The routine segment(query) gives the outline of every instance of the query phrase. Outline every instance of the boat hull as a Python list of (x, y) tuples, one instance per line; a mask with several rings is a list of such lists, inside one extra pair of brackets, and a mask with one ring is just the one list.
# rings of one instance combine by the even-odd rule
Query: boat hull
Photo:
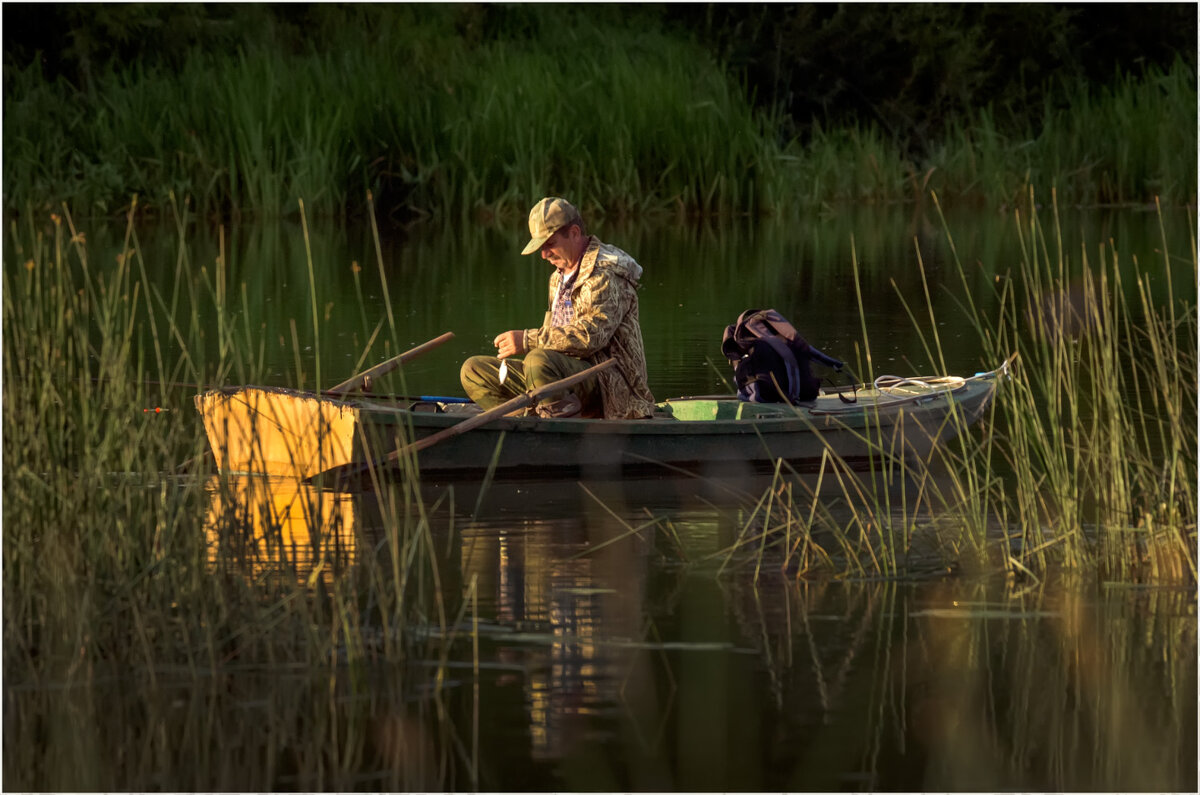
[(390, 452), (402, 451), (384, 471), (419, 471), (423, 477), (505, 478), (610, 477), (636, 473), (682, 471), (701, 474), (770, 471), (781, 461), (800, 471), (818, 469), (829, 456), (856, 468), (872, 468), (889, 460), (921, 458), (975, 422), (987, 406), (995, 388), (994, 378), (975, 378), (947, 387), (903, 393), (859, 390), (854, 404), (846, 404), (834, 393), (797, 407), (741, 403), (732, 399), (681, 399), (661, 404), (654, 418), (642, 420), (550, 419), (507, 416), (414, 453), (402, 450), (410, 443), (451, 427), (471, 415), (431, 401), (401, 403), (379, 400), (327, 398), (280, 388), (244, 387), (208, 392), (195, 398), (221, 472), (307, 479), (353, 464), (379, 464)]

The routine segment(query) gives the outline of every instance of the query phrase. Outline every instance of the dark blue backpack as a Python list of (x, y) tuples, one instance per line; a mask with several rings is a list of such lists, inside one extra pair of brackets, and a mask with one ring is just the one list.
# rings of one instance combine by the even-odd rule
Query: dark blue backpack
[(809, 344), (783, 316), (773, 309), (763, 310), (751, 309), (742, 313), (735, 323), (726, 328), (722, 340), (722, 352), (734, 368), (734, 378), (739, 399), (750, 402), (768, 403), (808, 401), (815, 399), (819, 392), (821, 380), (811, 373), (810, 361), (815, 360), (838, 371), (842, 370), (843, 362), (826, 355)]

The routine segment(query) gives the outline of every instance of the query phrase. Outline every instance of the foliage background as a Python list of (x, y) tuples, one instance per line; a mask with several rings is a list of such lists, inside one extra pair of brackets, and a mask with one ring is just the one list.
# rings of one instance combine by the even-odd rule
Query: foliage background
[(1004, 205), (1031, 183), (1080, 203), (1195, 202), (1196, 6), (1189, 4), (656, 4), (569, 6), (554, 4), (4, 4), (5, 205), (9, 210), (69, 201), (81, 211), (115, 212), (136, 192), (151, 209), (175, 190), (210, 213), (292, 213), (301, 194), (318, 213), (361, 210), (368, 189), (394, 217), (519, 212), (534, 194), (552, 191), (585, 195), (606, 212), (760, 213), (833, 201), (912, 201), (930, 189)]

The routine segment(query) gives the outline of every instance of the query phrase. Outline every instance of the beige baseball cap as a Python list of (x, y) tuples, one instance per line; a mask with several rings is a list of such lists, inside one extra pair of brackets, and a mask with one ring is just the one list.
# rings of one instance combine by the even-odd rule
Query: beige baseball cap
[(522, 252), (523, 256), (534, 253), (558, 230), (572, 223), (582, 222), (578, 209), (564, 199), (555, 197), (547, 197), (538, 202), (530, 212), (528, 222), (531, 239)]

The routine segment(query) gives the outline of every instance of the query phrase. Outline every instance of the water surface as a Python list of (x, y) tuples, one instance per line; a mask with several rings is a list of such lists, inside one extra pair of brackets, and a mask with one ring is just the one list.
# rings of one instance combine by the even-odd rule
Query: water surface
[[(996, 293), (1019, 268), (1022, 247), (1036, 244), (1058, 260), (1053, 217), (1044, 209), (1039, 219), (1053, 237), (1047, 242), (1031, 234), (1028, 218), (966, 209), (949, 210), (945, 226), (932, 208), (882, 207), (831, 211), (792, 222), (662, 225), (597, 220), (589, 231), (629, 252), (645, 267), (639, 299), (651, 388), (658, 399), (727, 390), (730, 369), (720, 353), (721, 332), (747, 308), (776, 308), (814, 344), (864, 373), (969, 374), (999, 364), (981, 361), (978, 336), (969, 326), (962, 307), (970, 300), (983, 318), (995, 314)], [(383, 228), (378, 255), (369, 226), (312, 223), (307, 246), (300, 222), (285, 221), (219, 228), (198, 221), (189, 232), (185, 265), (181, 267), (176, 230), (163, 222), (140, 233), (148, 272), (167, 305), (200, 314), (195, 323), (205, 339), (203, 379), (211, 379), (221, 364), (220, 326), (211, 318), (211, 294), (218, 290), (233, 319), (234, 347), (263, 367), (257, 377), (273, 385), (314, 387), (319, 363), (322, 386), (330, 386), (371, 364), (451, 330), (457, 337), (449, 344), (415, 362), (384, 386), (424, 394), (462, 395), (457, 368), (470, 354), (495, 352), (490, 342), (501, 330), (539, 326), (547, 303), (548, 263), (518, 254), (527, 238), (523, 225)], [(1070, 263), (1065, 280), (1079, 278), (1085, 257), (1091, 268), (1116, 260), (1127, 274), (1144, 273), (1165, 300), (1164, 228), (1177, 294), (1194, 293), (1188, 209), (1165, 210), (1162, 219), (1153, 211), (1064, 209), (1059, 212), (1062, 246)], [(94, 261), (113, 262), (122, 230), (102, 228), (88, 234)]]
[[(425, 595), (426, 622), (411, 629), (414, 655), (401, 667), (379, 645), (347, 650), (345, 636), (330, 638), (333, 659), (310, 656), (319, 645), (284, 618), (214, 642), (223, 654), (205, 661), (140, 658), (82, 670), (65, 658), (60, 676), (36, 681), (5, 676), (5, 774), (24, 789), (805, 790), (1196, 790), (1196, 599), (1193, 591), (1105, 582), (1019, 579), (986, 572), (948, 571), (937, 553), (909, 561), (915, 575), (903, 582), (803, 582), (754, 544), (726, 553), (746, 532), (754, 502), (770, 484), (660, 478), (596, 483), (426, 484), (421, 495), (436, 575), (406, 585)], [(149, 378), (185, 384), (160, 392), (167, 413), (147, 421), (198, 424), (189, 397), (212, 381), (310, 387), (331, 385), (388, 356), (451, 330), (457, 337), (383, 385), (398, 392), (459, 395), (457, 366), (504, 329), (536, 325), (545, 307), (548, 265), (519, 253), (525, 233), (510, 226), (384, 229), (378, 261), (369, 227), (313, 223), (307, 243), (298, 222), (223, 227), (196, 223), (183, 250), (168, 224), (138, 228), (152, 298), (200, 338), (193, 370), (159, 372), (148, 354)], [(950, 212), (954, 250), (928, 207), (825, 212), (799, 222), (710, 226), (596, 222), (591, 231), (631, 252), (646, 269), (640, 306), (652, 388), (658, 397), (729, 391), (719, 347), (722, 329), (746, 308), (777, 308), (826, 352), (872, 372), (968, 374), (991, 366), (958, 308), (967, 295), (985, 315), (1022, 258), (1013, 215)], [(204, 478), (198, 506), (208, 551), (206, 575), (256, 586), (288, 581), (292, 598), (326, 610), (329, 592), (361, 576), (363, 560), (386, 559), (400, 538), (395, 513), (370, 494), (338, 494), (269, 483), (214, 479), (203, 473), (153, 482), (152, 488), (182, 488)], [(1156, 291), (1194, 289), (1186, 211), (1163, 216), (1172, 268), (1162, 265), (1163, 234), (1150, 211), (1063, 210), (1059, 215), (1075, 273), (1117, 250), (1122, 270), (1145, 273)], [(91, 262), (114, 270), (123, 230), (88, 229)], [(242, 650), (295, 631), (294, 653), (268, 663)], [(181, 630), (203, 636), (203, 617), (186, 617)], [(164, 360), (177, 361), (176, 339), (163, 334)], [(363, 638), (386, 638), (382, 627), (370, 625)], [(229, 309), (218, 321), (213, 300)]]
[[(160, 660), (148, 671), (141, 659), (70, 672), (53, 681), (6, 683), (5, 773), (30, 789), (388, 790), (607, 791), (1194, 791), (1196, 784), (1196, 600), (1192, 590), (1073, 582), (1038, 583), (997, 577), (927, 576), (900, 582), (805, 582), (782, 576), (769, 555), (762, 565), (721, 566), (739, 523), (678, 495), (647, 501), (651, 523), (638, 532), (596, 501), (619, 503), (622, 485), (560, 486), (561, 498), (536, 510), (515, 508), (530, 495), (517, 486), (486, 499), (464, 493), (450, 523), (450, 495), (430, 493), (438, 576), (426, 585), (442, 596), (426, 627), (410, 626), (416, 656), (402, 665), (384, 653), (382, 636), (367, 630), (354, 656), (335, 638), (335, 660), (312, 658), (304, 640), (274, 663), (242, 657), (258, 636), (293, 624), (247, 626), (245, 635), (221, 640), (227, 656), (198, 668)], [(236, 482), (227, 492), (214, 482), (210, 494), (210, 577), (290, 578), (316, 599), (373, 555), (386, 557), (396, 529), (373, 497)], [(254, 505), (255, 519), (221, 526), (233, 512)]]

